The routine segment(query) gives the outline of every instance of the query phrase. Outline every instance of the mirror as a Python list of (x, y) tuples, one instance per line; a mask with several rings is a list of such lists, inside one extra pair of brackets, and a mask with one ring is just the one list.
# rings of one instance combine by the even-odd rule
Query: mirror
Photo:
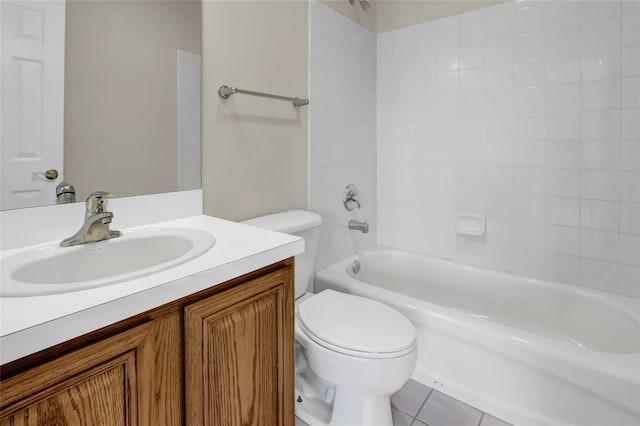
[(76, 201), (83, 201), (89, 193), (98, 190), (108, 191), (120, 197), (200, 188), (201, 58), (201, 1), (94, 0), (44, 1), (2, 1), (2, 103), (1, 210), (57, 203), (56, 188), (63, 180), (75, 187)]

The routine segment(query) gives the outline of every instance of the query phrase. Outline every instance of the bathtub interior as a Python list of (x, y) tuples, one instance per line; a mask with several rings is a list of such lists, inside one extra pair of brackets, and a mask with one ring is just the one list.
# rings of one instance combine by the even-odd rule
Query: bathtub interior
[[(418, 345), (418, 363), (413, 379), (514, 424), (581, 425), (640, 425), (640, 332), (637, 300), (626, 304), (609, 295), (575, 289), (560, 284), (538, 281), (393, 250), (378, 249), (362, 252), (321, 271), (315, 277), (315, 291), (327, 288), (372, 298), (387, 303), (408, 317), (416, 326)], [(543, 336), (538, 340), (549, 347), (536, 348), (535, 344), (518, 338), (518, 334)], [(352, 265), (358, 258), (361, 272), (353, 274)], [(549, 312), (564, 306), (566, 313)], [(516, 327), (524, 327), (528, 332), (518, 333)], [(429, 277), (429, 284), (419, 277)], [(463, 329), (473, 323), (475, 328)]]
[(625, 307), (611, 302), (604, 296), (592, 291), (584, 291), (560, 284), (541, 281), (431, 258), (419, 255), (389, 250), (372, 250), (356, 255), (361, 267), (355, 274), (349, 262), (344, 269), (349, 276), (358, 281), (413, 297), (436, 305), (453, 309), (479, 319), (494, 321), (513, 328), (549, 337), (565, 344), (585, 349), (614, 353), (640, 353), (640, 320)]

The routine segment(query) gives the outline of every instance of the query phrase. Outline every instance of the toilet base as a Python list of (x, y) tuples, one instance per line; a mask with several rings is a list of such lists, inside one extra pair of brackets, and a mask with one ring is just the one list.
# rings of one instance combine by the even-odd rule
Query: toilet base
[(390, 401), (389, 396), (373, 395), (364, 396), (361, 394), (355, 393), (343, 388), (337, 387), (336, 392), (333, 410), (329, 425), (342, 426), (365, 425), (370, 426), (392, 426), (392, 421)]
[(389, 396), (364, 396), (337, 387), (334, 401), (332, 405), (316, 397), (306, 395), (296, 388), (296, 401), (295, 410), (296, 416), (311, 426), (392, 426), (392, 420)]

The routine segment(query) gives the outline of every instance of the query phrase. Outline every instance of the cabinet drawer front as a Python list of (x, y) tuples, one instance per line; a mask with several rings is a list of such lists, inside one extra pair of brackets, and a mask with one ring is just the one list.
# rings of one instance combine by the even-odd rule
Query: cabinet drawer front
[(247, 282), (216, 296), (198, 302), (185, 308), (186, 367), (187, 425), (260, 425), (289, 424), (289, 416), (293, 421), (293, 415), (288, 406), (293, 404), (292, 377), (288, 370), (293, 370), (293, 345), (292, 324), (293, 298), (290, 286), (290, 269), (284, 269)]

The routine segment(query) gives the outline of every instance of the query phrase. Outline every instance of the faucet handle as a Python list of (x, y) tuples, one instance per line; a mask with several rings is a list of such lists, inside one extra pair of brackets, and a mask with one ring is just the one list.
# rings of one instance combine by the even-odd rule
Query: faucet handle
[(351, 211), (355, 208), (352, 204), (356, 204), (358, 209), (362, 208), (361, 207), (360, 202), (356, 198), (358, 195), (358, 189), (354, 184), (350, 184), (345, 187), (343, 198), (343, 204), (346, 210)]
[(97, 191), (92, 193), (87, 197), (86, 202), (87, 215), (99, 213), (106, 211), (107, 204), (107, 200), (112, 197), (111, 193), (103, 191)]

